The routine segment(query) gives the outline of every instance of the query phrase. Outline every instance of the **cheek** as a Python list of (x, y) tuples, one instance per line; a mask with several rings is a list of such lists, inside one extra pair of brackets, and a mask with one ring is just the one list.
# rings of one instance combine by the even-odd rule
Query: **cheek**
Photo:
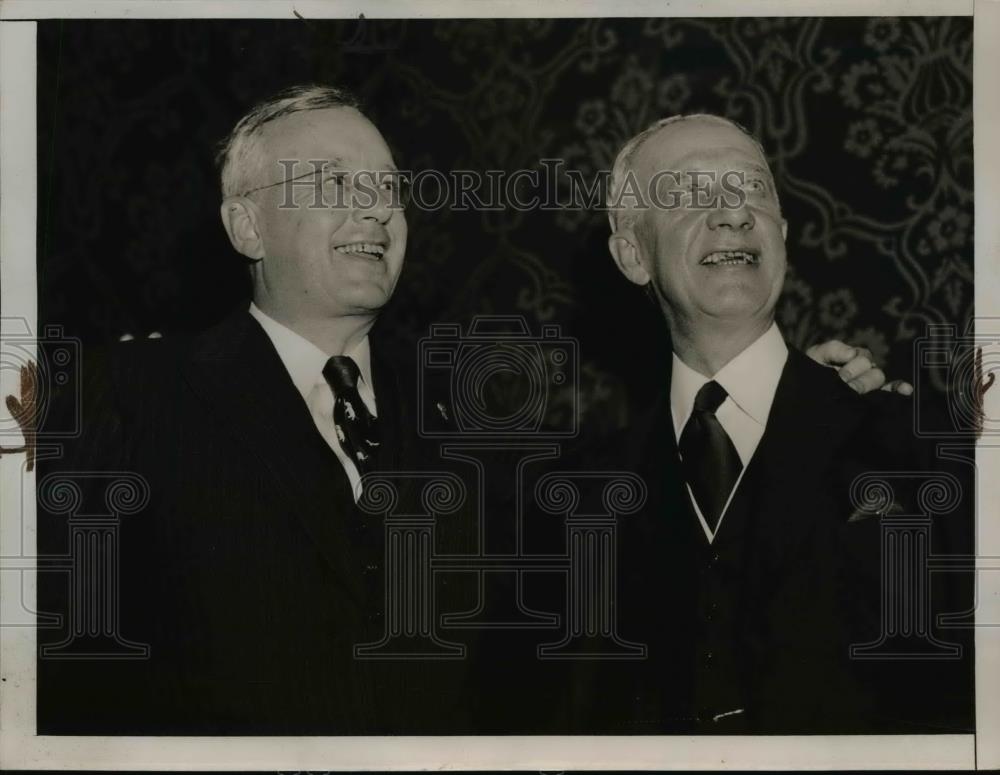
[(650, 258), (654, 263), (655, 273), (660, 279), (661, 284), (668, 287), (682, 287), (690, 273), (687, 264), (687, 253), (689, 246), (685, 230), (676, 227), (671, 229), (659, 230), (655, 244), (656, 253)]
[(333, 234), (339, 229), (345, 219), (344, 214), (332, 212), (312, 212), (305, 209), (287, 212), (286, 217), (274, 218), (268, 225), (269, 240), (276, 252), (283, 254), (294, 253), (301, 256), (307, 256), (326, 251), (331, 246)]
[(326, 235), (327, 242), (333, 242), (334, 238), (343, 232), (345, 234), (350, 231), (351, 223), (351, 214), (349, 210), (331, 208), (317, 213), (315, 219), (310, 219), (310, 223), (315, 225), (317, 231), (323, 231)]
[(401, 248), (405, 248), (408, 234), (408, 225), (403, 214), (398, 214), (393, 216), (388, 225), (388, 227), (393, 243), (398, 244)]
[(684, 209), (680, 209), (675, 211), (662, 214), (656, 230), (657, 241), (665, 249), (670, 250), (672, 255), (686, 255), (698, 240), (705, 223), (705, 214)]
[(317, 240), (322, 240), (325, 246), (330, 247), (341, 237), (347, 238), (351, 229), (351, 223), (350, 212), (344, 209), (331, 209), (316, 213), (314, 218), (304, 219), (305, 223), (304, 228), (310, 232)]
[(787, 255), (784, 241), (781, 237), (780, 232), (778, 232), (772, 243), (772, 251), (776, 258), (775, 265), (775, 273), (783, 276), (787, 267)]
[(394, 257), (394, 267), (397, 275), (401, 270), (404, 262), (408, 233), (408, 228), (405, 218), (400, 217), (397, 213), (388, 223), (386, 227), (389, 233), (391, 244), (391, 252)]
[(772, 286), (772, 297), (777, 298), (781, 293), (783, 289), (785, 276), (787, 271), (787, 263), (784, 258), (776, 268), (774, 275)]

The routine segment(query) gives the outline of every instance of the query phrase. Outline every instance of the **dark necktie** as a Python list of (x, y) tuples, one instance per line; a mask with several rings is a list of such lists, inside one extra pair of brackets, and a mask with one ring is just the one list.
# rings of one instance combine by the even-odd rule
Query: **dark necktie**
[(684, 474), (702, 514), (710, 529), (714, 534), (727, 501), (743, 467), (732, 441), (714, 414), (727, 397), (725, 389), (713, 380), (702, 386), (696, 396), (692, 413), (681, 434), (679, 445)]
[(369, 411), (358, 393), (357, 387), (360, 371), (354, 360), (346, 356), (332, 356), (323, 368), (323, 375), (335, 396), (333, 415), (337, 436), (341, 446), (355, 464), (361, 475), (371, 470), (379, 447), (377, 420)]

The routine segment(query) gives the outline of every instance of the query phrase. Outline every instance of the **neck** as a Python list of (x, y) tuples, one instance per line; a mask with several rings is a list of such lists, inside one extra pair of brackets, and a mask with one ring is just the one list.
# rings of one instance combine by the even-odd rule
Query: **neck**
[(760, 320), (721, 321), (717, 320), (691, 325), (689, 321), (670, 321), (673, 350), (684, 363), (704, 376), (713, 377), (728, 363), (752, 344), (769, 329), (773, 321), (773, 316)]
[(309, 341), (329, 356), (342, 355), (360, 344), (367, 335), (377, 319), (375, 314), (317, 318), (291, 314), (268, 303), (268, 299), (255, 299), (254, 302), (262, 312)]

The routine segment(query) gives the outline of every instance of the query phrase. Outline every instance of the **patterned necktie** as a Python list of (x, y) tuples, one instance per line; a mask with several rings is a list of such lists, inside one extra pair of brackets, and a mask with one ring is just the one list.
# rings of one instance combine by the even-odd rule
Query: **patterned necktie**
[(369, 411), (361, 398), (357, 388), (360, 371), (354, 360), (346, 356), (332, 356), (323, 368), (323, 375), (333, 392), (335, 398), (333, 416), (337, 436), (341, 446), (354, 463), (362, 476), (371, 470), (379, 448), (377, 420)]
[(703, 516), (714, 535), (724, 508), (743, 467), (732, 441), (714, 414), (728, 395), (724, 388), (714, 381), (709, 381), (699, 390), (695, 399), (693, 411), (681, 434), (679, 446), (684, 474)]

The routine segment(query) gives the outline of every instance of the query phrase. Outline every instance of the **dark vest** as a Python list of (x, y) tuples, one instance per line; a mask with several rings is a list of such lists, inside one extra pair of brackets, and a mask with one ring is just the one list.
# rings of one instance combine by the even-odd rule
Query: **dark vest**
[(793, 732), (853, 718), (860, 711), (851, 688), (846, 650), (849, 642), (841, 593), (839, 534), (848, 516), (846, 487), (837, 468), (861, 415), (850, 408), (858, 398), (799, 353), (790, 352), (766, 429), (724, 517), (715, 539), (710, 545), (693, 510), (682, 475), (666, 395), (628, 431), (622, 444), (609, 447), (609, 467), (640, 473), (649, 488), (647, 507), (635, 515), (622, 517), (619, 526), (619, 627), (622, 638), (648, 644), (648, 659), (633, 663), (595, 664), (582, 668), (603, 700), (601, 708), (591, 708), (585, 724), (596, 733), (738, 733), (742, 731)]

